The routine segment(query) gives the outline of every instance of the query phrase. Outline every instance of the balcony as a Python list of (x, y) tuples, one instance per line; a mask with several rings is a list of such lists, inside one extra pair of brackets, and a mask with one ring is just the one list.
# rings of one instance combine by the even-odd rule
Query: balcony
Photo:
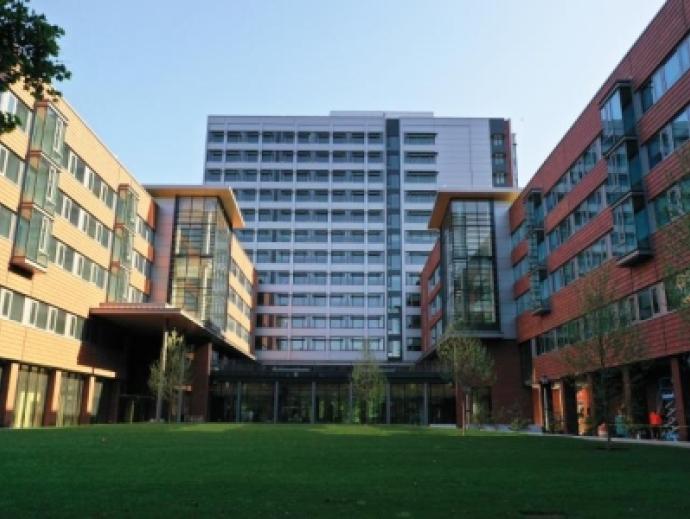
[(646, 207), (643, 195), (630, 193), (613, 208), (614, 225), (611, 237), (614, 256), (617, 257), (617, 265), (627, 267), (640, 263), (652, 257), (653, 253), (651, 244), (650, 229)]
[(536, 316), (539, 315), (544, 315), (550, 313), (550, 297), (537, 297), (533, 299), (531, 309), (531, 314)]
[(626, 137), (635, 137), (635, 116), (634, 112), (632, 88), (629, 82), (619, 82), (615, 86), (612, 92), (601, 106), (600, 111), (602, 130), (601, 140), (602, 154), (607, 155), (609, 151), (616, 147), (621, 140)]
[(124, 227), (130, 230), (135, 230), (136, 224), (138, 197), (136, 193), (132, 189), (128, 184), (121, 184), (118, 189), (118, 197), (115, 226)]
[(52, 220), (41, 211), (34, 209), (26, 211), (18, 218), (17, 227), (11, 262), (15, 266), (30, 273), (45, 272), (49, 261), (49, 247), (51, 242), (52, 226)]
[(57, 196), (57, 189), (59, 174), (58, 168), (42, 157), (32, 157), (26, 170), (23, 183), (21, 202), (22, 206), (29, 209), (36, 208), (52, 217), (54, 213)]
[(608, 205), (613, 205), (629, 193), (640, 194), (643, 192), (642, 183), (642, 175), (637, 142), (635, 139), (625, 138), (617, 147), (610, 152), (607, 158), (607, 170), (606, 193), (607, 201)]
[(46, 102), (41, 102), (37, 107), (35, 111), (34, 121), (31, 138), (30, 148), (31, 152), (40, 153), (58, 166), (63, 162), (64, 152), (64, 138), (66, 123), (65, 119), (54, 109)]
[(525, 200), (525, 204), (526, 222), (530, 231), (539, 230), (543, 231), (544, 227), (544, 214), (543, 195), (541, 190), (537, 189), (531, 189)]
[(129, 270), (121, 268), (118, 266), (111, 266), (108, 282), (107, 301), (110, 302), (128, 302), (129, 280)]

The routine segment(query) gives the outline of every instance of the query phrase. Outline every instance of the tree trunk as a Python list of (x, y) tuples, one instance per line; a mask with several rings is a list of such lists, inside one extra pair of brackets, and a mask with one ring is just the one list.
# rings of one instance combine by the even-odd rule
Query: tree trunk
[(607, 440), (606, 442), (607, 450), (610, 450), (612, 447), (612, 441), (611, 428), (608, 423), (609, 409), (608, 391), (607, 382), (607, 377), (606, 370), (602, 369), (600, 377), (601, 389), (602, 412), (603, 416), (603, 422), (606, 428), (606, 436)]
[(465, 410), (464, 429), (468, 429), (471, 419), (471, 394), (470, 390), (465, 390)]

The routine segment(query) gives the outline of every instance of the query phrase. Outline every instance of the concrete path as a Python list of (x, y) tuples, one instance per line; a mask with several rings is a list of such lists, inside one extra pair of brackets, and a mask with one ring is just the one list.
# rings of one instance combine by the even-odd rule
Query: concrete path
[[(618, 444), (628, 444), (647, 445), (667, 447), (686, 448), (686, 449), (690, 448), (690, 442), (684, 441), (668, 441), (658, 440), (642, 439), (616, 438), (612, 438), (612, 442)], [(587, 441), (600, 442), (606, 442), (606, 438), (590, 436), (567, 435), (557, 434), (548, 435), (544, 433), (544, 436), (573, 438)]]

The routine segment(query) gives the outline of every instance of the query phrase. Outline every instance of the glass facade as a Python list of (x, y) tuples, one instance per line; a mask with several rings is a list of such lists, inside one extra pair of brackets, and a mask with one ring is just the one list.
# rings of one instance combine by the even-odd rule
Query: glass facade
[(279, 384), (278, 393), (278, 412), (277, 421), (285, 423), (311, 423), (312, 401), (312, 385), (310, 382), (304, 383), (290, 383), (287, 382)]
[(429, 384), (428, 411), (428, 424), (452, 424), (456, 423), (456, 410), (455, 393), (452, 384)]
[(39, 367), (22, 365), (19, 369), (14, 409), (15, 413), (13, 427), (17, 428), (36, 427), (43, 425), (43, 420), (49, 374), (47, 369)]
[(191, 313), (208, 325), (217, 330), (225, 330), (227, 322), (229, 255), (231, 228), (219, 200), (214, 197), (181, 197), (177, 198), (171, 289), (170, 303)]
[(424, 410), (424, 385), (420, 383), (394, 383), (390, 385), (390, 423), (395, 424), (401, 424), (420, 425), (425, 423)]
[(401, 270), (402, 266), (401, 243), (401, 202), (400, 184), (401, 180), (400, 137), (400, 121), (396, 119), (388, 119), (386, 123), (386, 176), (387, 180), (386, 195), (387, 237), (387, 307), (387, 354), (389, 359), (399, 359), (402, 355), (402, 337), (401, 333), (402, 321), (402, 279)]
[(486, 200), (453, 200), (445, 218), (442, 235), (442, 256), (447, 275), (448, 283), (444, 286), (446, 305), (444, 313), (444, 321), (448, 323), (459, 321), (472, 329), (483, 330), (499, 329), (497, 302), (493, 208), (493, 202)]
[(601, 141), (602, 153), (606, 154), (613, 147), (625, 136), (634, 136), (635, 120), (632, 95), (630, 87), (626, 85), (621, 85), (613, 93), (602, 107), (600, 111), (602, 127)]
[(317, 383), (315, 395), (315, 417), (317, 423), (343, 423), (348, 421), (349, 402), (350, 396), (350, 388), (349, 383)]
[[(293, 423), (365, 423), (364, 403), (357, 401), (348, 380), (326, 380), (277, 378), (272, 380), (238, 381), (213, 381), (210, 388), (210, 421), (234, 422)], [(428, 382), (407, 378), (390, 381), (380, 403), (371, 408), (366, 423), (423, 425), (430, 424), (455, 424), (455, 393), (452, 385), (435, 376)]]
[(56, 424), (58, 426), (71, 426), (78, 425), (81, 411), (83, 389), (84, 387), (84, 378), (80, 375), (69, 373), (63, 373), (61, 377), (60, 390), (59, 405)]
[(270, 382), (252, 382), (250, 383), (242, 383), (240, 387), (240, 421), (245, 422), (274, 422), (274, 383)]

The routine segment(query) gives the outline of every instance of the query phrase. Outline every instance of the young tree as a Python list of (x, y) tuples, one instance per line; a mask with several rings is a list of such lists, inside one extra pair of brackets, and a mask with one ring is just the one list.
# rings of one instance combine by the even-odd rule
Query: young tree
[(148, 383), (150, 390), (168, 404), (168, 420), (171, 421), (174, 411), (177, 421), (181, 421), (181, 406), (185, 385), (189, 384), (190, 374), (190, 367), (189, 352), (183, 336), (173, 330), (168, 334), (164, 350), (160, 358), (151, 365)]
[(365, 424), (369, 423), (370, 418), (374, 417), (374, 410), (381, 405), (385, 398), (385, 391), (386, 379), (374, 357), (370, 350), (368, 341), (365, 341), (364, 348), (362, 355), (362, 360), (353, 367), (352, 376), (353, 391), (355, 400), (361, 405), (363, 420)]
[(661, 228), (656, 244), (660, 258), (665, 270), (664, 274), (666, 278), (667, 300), (670, 307), (676, 311), (685, 324), (680, 331), (684, 338), (690, 326), (690, 149), (686, 146), (677, 152), (680, 165), (679, 169), (672, 169), (668, 176), (669, 187), (664, 195), (659, 197), (657, 203), (657, 225)]
[(449, 373), (457, 390), (461, 389), (465, 397), (461, 405), (463, 420), (463, 431), (467, 428), (470, 420), (471, 406), (471, 391), (492, 385), (495, 380), (495, 368), (493, 359), (486, 348), (477, 337), (470, 335), (463, 324), (458, 321), (448, 328), (439, 342), (437, 349), (437, 354), (444, 370)]
[(596, 402), (591, 411), (595, 426), (601, 423), (606, 424), (607, 438), (607, 448), (611, 447), (612, 427), (610, 416), (613, 378), (621, 366), (640, 360), (644, 353), (645, 347), (633, 322), (634, 310), (628, 297), (618, 301), (609, 266), (605, 265), (582, 280), (580, 287), (581, 328), (577, 342), (562, 350), (562, 358), (573, 375), (591, 374), (594, 381), (593, 394)]
[[(51, 86), (52, 81), (62, 81), (71, 77), (70, 71), (56, 59), (59, 53), (58, 39), (64, 35), (64, 30), (58, 26), (50, 24), (43, 14), (38, 14), (27, 6), (28, 0), (0, 0), (0, 93), (6, 91), (9, 85), (21, 80), (36, 99), (42, 99), (44, 95), (59, 96), (60, 92)], [(21, 122), (16, 115), (0, 111), (0, 134), (11, 131)]]

